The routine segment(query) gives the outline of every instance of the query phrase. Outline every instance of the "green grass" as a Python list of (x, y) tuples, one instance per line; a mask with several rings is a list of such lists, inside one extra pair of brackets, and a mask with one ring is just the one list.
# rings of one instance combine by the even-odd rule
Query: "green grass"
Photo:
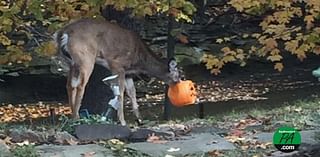
[(291, 103), (279, 104), (280, 107), (271, 109), (255, 108), (244, 111), (238, 111), (234, 110), (230, 112), (212, 116), (207, 116), (205, 119), (209, 122), (216, 123), (214, 122), (220, 121), (234, 119), (232, 120), (242, 119), (250, 115), (250, 116), (259, 118), (264, 117), (272, 117), (272, 123), (280, 122), (284, 122), (286, 125), (294, 127), (298, 129), (307, 129), (313, 127), (320, 126), (320, 99), (318, 98), (316, 99), (301, 100)]
[(26, 145), (22, 146), (18, 146), (12, 150), (11, 151), (14, 157), (40, 157), (40, 156), (36, 151), (34, 146), (32, 145)]

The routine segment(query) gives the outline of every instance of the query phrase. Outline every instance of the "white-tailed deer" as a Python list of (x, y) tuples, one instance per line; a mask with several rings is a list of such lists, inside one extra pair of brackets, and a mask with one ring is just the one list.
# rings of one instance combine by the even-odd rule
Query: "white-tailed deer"
[(152, 52), (145, 44), (138, 35), (133, 32), (120, 27), (116, 24), (104, 20), (92, 19), (81, 19), (65, 26), (55, 34), (56, 41), (59, 53), (64, 59), (68, 61), (70, 68), (67, 81), (67, 88), (69, 104), (71, 106), (73, 118), (79, 118), (79, 110), (86, 85), (94, 67), (94, 63), (99, 64), (110, 70), (114, 75), (118, 75), (120, 94), (119, 98), (120, 104), (118, 111), (118, 118), (122, 125), (126, 125), (124, 118), (123, 108), (124, 94), (126, 88), (127, 93), (131, 99), (135, 115), (139, 118), (138, 106), (136, 102), (136, 94), (132, 78), (126, 78), (126, 74), (131, 74), (144, 73), (151, 76), (159, 78), (168, 84), (176, 83), (180, 80), (176, 62), (172, 60), (169, 62), (165, 63)]

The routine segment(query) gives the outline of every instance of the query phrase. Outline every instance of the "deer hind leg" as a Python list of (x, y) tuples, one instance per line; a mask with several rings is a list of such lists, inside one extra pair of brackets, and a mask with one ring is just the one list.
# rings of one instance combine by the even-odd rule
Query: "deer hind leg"
[(72, 66), (72, 70), (69, 76), (67, 85), (68, 87), (69, 100), (71, 104), (72, 110), (72, 118), (76, 119), (80, 118), (79, 115), (79, 111), (81, 104), (82, 99), (84, 94), (85, 88), (93, 69), (93, 64), (80, 64), (83, 66), (74, 65)]
[(77, 89), (78, 88), (72, 87), (71, 82), (72, 78), (74, 77), (73, 74), (74, 76), (74, 71), (72, 67), (71, 67), (69, 72), (68, 74), (67, 83), (67, 87), (68, 101), (70, 108), (71, 106), (72, 113), (72, 117), (75, 117), (74, 113), (76, 112), (74, 112), (75, 106), (74, 108), (75, 104), (75, 100), (77, 92), (76, 88)]
[(132, 108), (135, 115), (137, 119), (137, 121), (140, 125), (141, 121), (141, 118), (139, 110), (139, 106), (137, 102), (136, 95), (136, 91), (133, 80), (132, 78), (126, 78), (125, 86), (126, 92), (130, 99), (132, 104)]

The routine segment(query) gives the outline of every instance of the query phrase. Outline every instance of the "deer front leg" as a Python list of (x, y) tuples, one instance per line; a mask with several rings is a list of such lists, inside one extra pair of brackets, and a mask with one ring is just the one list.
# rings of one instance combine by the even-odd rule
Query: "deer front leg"
[(132, 108), (135, 115), (137, 119), (138, 124), (140, 125), (142, 120), (141, 119), (140, 113), (139, 110), (139, 106), (137, 102), (136, 95), (136, 91), (133, 80), (132, 78), (126, 78), (125, 86), (126, 92), (130, 99), (132, 104)]

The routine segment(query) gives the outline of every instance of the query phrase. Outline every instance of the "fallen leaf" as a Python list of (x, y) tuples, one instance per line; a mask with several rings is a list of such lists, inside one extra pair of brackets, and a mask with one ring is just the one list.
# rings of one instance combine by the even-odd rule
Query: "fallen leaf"
[(181, 34), (180, 33), (177, 37), (181, 43), (186, 44), (189, 42), (188, 39), (188, 37), (184, 35)]
[(10, 149), (10, 148), (5, 141), (0, 139), (0, 144), (2, 144), (2, 146), (8, 148), (6, 149)]
[(147, 138), (147, 142), (148, 142), (156, 144), (163, 144), (168, 142), (165, 140), (161, 140), (161, 138), (157, 136), (153, 133), (152, 135)]
[(180, 148), (176, 147), (172, 147), (168, 149), (167, 152), (175, 152), (180, 151)]
[(36, 143), (31, 143), (27, 140), (24, 141), (19, 143), (15, 143), (19, 146), (23, 146), (30, 145), (34, 145)]
[(244, 131), (236, 129), (230, 131), (230, 135), (231, 135), (235, 136), (240, 137), (244, 135)]
[(216, 39), (216, 43), (222, 44), (221, 43), (225, 40), (218, 38), (220, 39)]
[(70, 139), (66, 139), (66, 141), (69, 145), (73, 146), (78, 144), (79, 142), (75, 140), (74, 141), (71, 137)]
[(242, 151), (243, 150), (246, 150), (250, 147), (247, 145), (243, 145), (245, 146), (241, 146)]
[(81, 156), (84, 157), (92, 157), (97, 153), (95, 152), (85, 152), (87, 153), (82, 153)]
[(211, 157), (218, 157), (223, 156), (223, 153), (218, 150), (215, 150), (208, 152), (208, 155)]
[(11, 140), (12, 138), (8, 136), (6, 137), (4, 137), (6, 138), (2, 140), (6, 143), (4, 144), (12, 144)]

